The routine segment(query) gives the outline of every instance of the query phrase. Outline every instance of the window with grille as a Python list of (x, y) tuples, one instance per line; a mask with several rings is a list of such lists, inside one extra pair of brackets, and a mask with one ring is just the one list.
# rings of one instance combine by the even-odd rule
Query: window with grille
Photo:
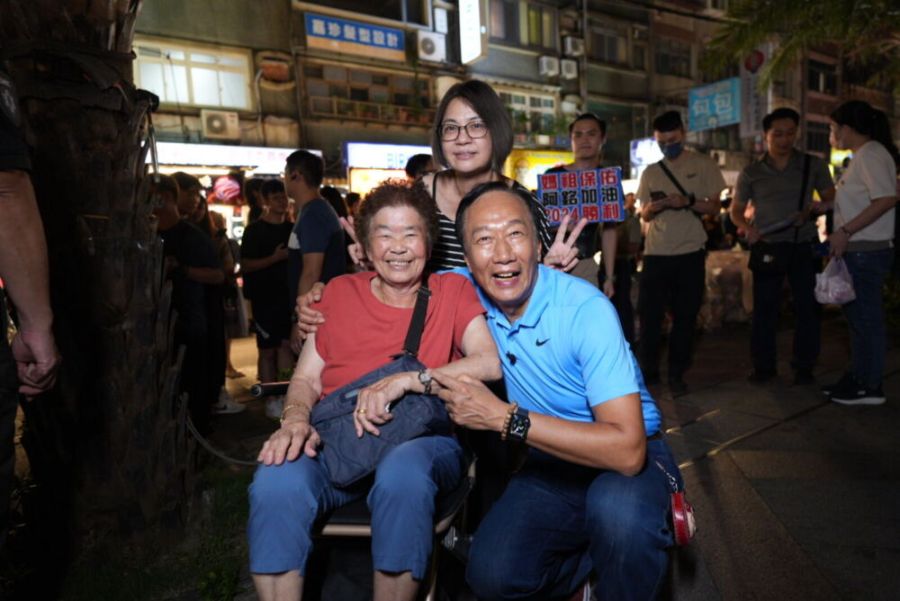
[(657, 40), (655, 48), (655, 65), (657, 73), (663, 75), (674, 75), (689, 78), (691, 75), (691, 48), (690, 44), (672, 39), (661, 38)]
[(623, 64), (627, 63), (627, 39), (625, 35), (617, 31), (605, 29), (593, 29), (591, 33), (591, 39), (589, 55), (591, 59), (602, 62), (613, 64)]
[(806, 138), (808, 151), (819, 152), (826, 154), (830, 152), (829, 132), (829, 125), (825, 123), (813, 121), (806, 121)]
[(498, 42), (539, 48), (552, 51), (557, 50), (559, 42), (556, 10), (551, 7), (514, 0), (491, 0), (489, 7), (490, 36), (493, 40)]
[(218, 48), (189, 45), (154, 39), (137, 37), (134, 44), (136, 59), (134, 63), (135, 84), (156, 94), (162, 103), (189, 106), (215, 107), (244, 110), (254, 110), (250, 86), (252, 79), (251, 57), (249, 52), (237, 49), (229, 50)]
[(348, 117), (366, 120), (428, 124), (433, 116), (429, 82), (422, 78), (417, 80), (410, 74), (393, 74), (356, 68), (349, 69), (339, 65), (309, 63), (303, 66), (304, 82), (308, 109), (313, 115)]
[(836, 65), (813, 60), (809, 60), (807, 71), (807, 89), (825, 94), (836, 95), (837, 91), (837, 82)]
[(556, 113), (556, 99), (552, 96), (533, 94), (525, 94), (516, 92), (499, 91), (499, 95), (509, 111), (513, 122), (514, 132), (519, 133), (544, 134), (551, 135), (555, 133)]

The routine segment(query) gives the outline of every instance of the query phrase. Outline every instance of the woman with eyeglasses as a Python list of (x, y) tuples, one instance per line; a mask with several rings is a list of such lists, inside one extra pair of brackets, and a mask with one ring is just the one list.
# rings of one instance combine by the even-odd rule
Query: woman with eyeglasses
[[(512, 148), (513, 130), (508, 111), (495, 91), (487, 84), (478, 80), (471, 80), (453, 85), (445, 94), (436, 112), (432, 143), (433, 160), (444, 170), (424, 176), (421, 181), (438, 208), (440, 231), (428, 267), (433, 270), (465, 266), (462, 248), (455, 234), (454, 224), (457, 209), (462, 198), (477, 185), (492, 181), (505, 181), (511, 187), (522, 187), (519, 183), (504, 176), (502, 172), (503, 165)], [(577, 262), (577, 250), (573, 245), (585, 222), (576, 225), (569, 237), (565, 237), (567, 223), (562, 224), (555, 239), (551, 238), (547, 221), (539, 202), (534, 198), (533, 208), (546, 264), (571, 269)]]
[[(462, 198), (479, 184), (501, 180), (511, 187), (523, 188), (518, 182), (503, 175), (502, 168), (513, 146), (512, 124), (507, 109), (495, 91), (487, 84), (476, 79), (453, 85), (445, 94), (436, 112), (432, 141), (433, 158), (440, 170), (422, 177), (415, 185), (422, 185), (437, 205), (439, 220), (439, 235), (434, 244), (427, 268), (431, 272), (465, 266), (462, 247), (456, 237), (454, 227), (456, 211)], [(532, 207), (541, 243), (543, 263), (568, 271), (578, 263), (578, 252), (575, 242), (587, 222), (582, 219), (567, 236), (568, 216), (561, 223), (555, 237), (551, 237), (546, 217), (538, 200), (532, 196)], [(356, 239), (351, 221), (342, 220), (345, 230), (355, 243), (350, 250), (351, 258), (360, 265), (363, 261), (363, 250)], [(304, 315), (301, 307), (301, 331), (314, 331), (312, 318)]]

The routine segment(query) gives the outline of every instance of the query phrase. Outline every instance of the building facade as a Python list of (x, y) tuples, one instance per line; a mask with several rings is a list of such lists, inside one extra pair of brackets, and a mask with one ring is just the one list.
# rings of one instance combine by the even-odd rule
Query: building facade
[[(435, 108), (445, 90), (458, 81), (477, 77), (493, 85), (509, 108), (516, 134), (510, 174), (522, 174), (515, 163), (543, 156), (543, 164), (568, 161), (567, 125), (579, 112), (592, 111), (608, 123), (607, 162), (622, 165), (628, 176), (631, 141), (650, 136), (653, 115), (674, 108), (688, 115), (690, 90), (712, 82), (701, 67), (704, 49), (724, 16), (728, 0), (660, 0), (651, 4), (628, 0), (396, 0), (384, 3), (344, 0), (320, 2), (293, 0), (162, 0), (146, 4), (137, 23), (135, 83), (160, 95), (162, 105), (155, 119), (159, 141), (321, 150), (330, 176), (339, 179), (347, 174), (347, 141), (429, 146)], [(809, 55), (761, 96), (764, 108), (790, 104), (803, 113), (803, 147), (823, 154), (827, 152), (827, 116), (840, 96), (864, 97), (893, 115), (892, 96), (885, 91), (861, 86), (862, 78), (841, 73), (835, 54), (826, 48)], [(761, 132), (747, 132), (735, 123), (691, 133), (688, 142), (716, 156), (724, 170), (736, 173), (761, 148)], [(738, 64), (733, 72), (715, 78), (741, 75)]]

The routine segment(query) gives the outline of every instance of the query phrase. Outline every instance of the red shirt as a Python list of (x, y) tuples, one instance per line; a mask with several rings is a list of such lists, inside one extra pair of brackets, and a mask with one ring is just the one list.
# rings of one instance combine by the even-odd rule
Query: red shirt
[[(371, 291), (371, 281), (376, 275), (373, 271), (340, 276), (330, 281), (325, 287), (321, 302), (314, 306), (325, 315), (325, 323), (319, 326), (316, 335), (316, 350), (325, 363), (321, 376), (323, 396), (390, 361), (392, 356), (401, 353), (414, 309), (393, 307), (380, 302)], [(461, 356), (462, 337), (470, 322), (485, 312), (471, 283), (461, 275), (450, 273), (430, 276), (428, 282), (432, 295), (429, 300), (424, 329), (417, 358), (429, 368), (440, 367)]]

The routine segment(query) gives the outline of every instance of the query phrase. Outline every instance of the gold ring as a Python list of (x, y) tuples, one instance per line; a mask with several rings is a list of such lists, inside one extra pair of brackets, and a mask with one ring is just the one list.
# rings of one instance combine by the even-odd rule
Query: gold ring
[(359, 408), (357, 411), (358, 414), (362, 414), (361, 415), (366, 413), (366, 409), (364, 408)]

